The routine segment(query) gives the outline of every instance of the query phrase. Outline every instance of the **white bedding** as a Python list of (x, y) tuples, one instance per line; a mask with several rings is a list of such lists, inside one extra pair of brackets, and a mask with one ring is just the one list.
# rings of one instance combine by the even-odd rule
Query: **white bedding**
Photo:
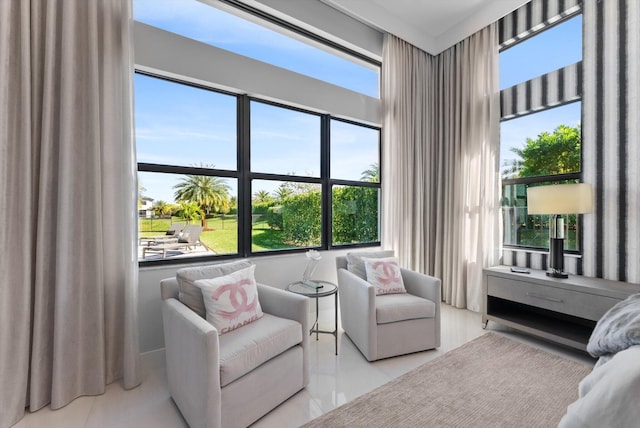
[(640, 345), (636, 345), (616, 353), (605, 362), (597, 364), (593, 371), (580, 382), (579, 389), (579, 399), (568, 407), (567, 412), (559, 424), (560, 428), (588, 427), (597, 428), (627, 428), (635, 428), (640, 427)]

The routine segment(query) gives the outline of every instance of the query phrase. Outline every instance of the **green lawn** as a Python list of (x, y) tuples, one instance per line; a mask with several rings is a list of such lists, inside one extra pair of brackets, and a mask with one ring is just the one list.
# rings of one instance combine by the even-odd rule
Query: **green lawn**
[(184, 219), (174, 217), (170, 219), (168, 218), (139, 218), (139, 231), (140, 237), (149, 236), (155, 236), (160, 235), (166, 232), (169, 228), (172, 223), (185, 223)]
[(237, 240), (237, 219), (234, 217), (225, 217), (224, 219), (220, 216), (214, 216), (216, 217), (207, 219), (207, 229), (201, 233), (200, 239), (202, 243), (217, 254), (230, 254), (237, 253), (238, 249)]
[(272, 230), (269, 226), (266, 221), (257, 221), (253, 224), (252, 231), (252, 251), (260, 251), (290, 248), (292, 247), (284, 243), (282, 238), (283, 232), (278, 230)]
[[(237, 218), (227, 216), (223, 219), (220, 215), (207, 219), (207, 230), (203, 231), (200, 236), (201, 242), (208, 248), (218, 254), (232, 254), (237, 252)], [(287, 248), (291, 248), (291, 246), (284, 243), (282, 239), (282, 231), (272, 230), (265, 221), (258, 221), (253, 225), (252, 232), (253, 243), (252, 248), (253, 251), (262, 251)], [(171, 219), (149, 219), (143, 218), (139, 219), (139, 236), (143, 237), (158, 236), (164, 234), (172, 223), (180, 223), (185, 224), (185, 220), (178, 217), (174, 217)]]

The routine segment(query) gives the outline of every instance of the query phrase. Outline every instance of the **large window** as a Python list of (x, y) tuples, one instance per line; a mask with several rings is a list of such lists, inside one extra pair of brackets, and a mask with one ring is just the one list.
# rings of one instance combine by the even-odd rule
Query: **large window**
[[(502, 111), (500, 160), (502, 181), (502, 210), (504, 231), (503, 244), (508, 247), (544, 249), (548, 247), (549, 216), (527, 215), (527, 188), (533, 186), (579, 182), (581, 174), (581, 104), (578, 90), (573, 88), (565, 89), (569, 84), (578, 85), (577, 71), (582, 64), (573, 64), (581, 59), (582, 40), (581, 17), (577, 16), (563, 22), (501, 52), (500, 57), (501, 89), (510, 87), (501, 94), (510, 101), (508, 112)], [(580, 248), (580, 216), (570, 215), (565, 217), (565, 250), (577, 252)]]
[[(230, 94), (138, 73), (135, 77), (136, 130), (139, 178), (139, 257), (142, 262), (172, 262), (199, 257), (233, 256), (314, 248), (328, 249), (337, 246), (378, 244), (380, 173), (378, 169), (380, 129), (241, 95)], [(165, 235), (170, 230), (177, 230), (173, 235)]]
[(301, 37), (294, 38), (196, 0), (134, 0), (134, 19), (141, 22), (205, 43), (261, 61), (340, 86), (375, 98), (379, 97), (379, 64), (365, 59), (347, 58), (342, 52), (317, 44), (305, 43)]

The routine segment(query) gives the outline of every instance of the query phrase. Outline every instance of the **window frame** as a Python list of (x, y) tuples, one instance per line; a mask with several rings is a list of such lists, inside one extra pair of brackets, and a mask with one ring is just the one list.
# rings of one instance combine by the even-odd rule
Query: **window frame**
[[(503, 195), (505, 187), (510, 185), (527, 184), (532, 184), (557, 181), (572, 180), (583, 182), (583, 150), (581, 143), (580, 152), (580, 170), (572, 173), (549, 175), (545, 175), (530, 177), (510, 178), (506, 179), (501, 177), (500, 185), (501, 195)], [(571, 19), (583, 14), (582, 8), (572, 13), (567, 15), (555, 22), (538, 31), (533, 32), (528, 36), (506, 45), (499, 48), (499, 54), (550, 29), (562, 24)], [(504, 122), (540, 113), (577, 102), (583, 103), (583, 98), (581, 95), (579, 99), (574, 99), (531, 111), (525, 114), (504, 118), (500, 117), (500, 125)], [(515, 251), (549, 251), (549, 247), (540, 247), (505, 243), (505, 236), (503, 232), (501, 243), (503, 249)], [(582, 255), (582, 233), (583, 215), (579, 214), (577, 218), (578, 230), (578, 248), (575, 250), (564, 249), (565, 254)], [(582, 137), (583, 113), (583, 107), (581, 104), (580, 123), (580, 133)], [(501, 96), (503, 91), (532, 80), (530, 79), (516, 84), (500, 90)], [(501, 217), (501, 221), (504, 221), (503, 207), (500, 203)], [(582, 30), (583, 47), (584, 49), (584, 34)], [(540, 76), (544, 76), (555, 71), (551, 71)], [(527, 213), (527, 217), (531, 216)]]
[[(237, 170), (196, 167), (137, 162), (137, 172), (147, 172), (186, 175), (197, 175), (237, 179), (237, 200), (238, 248), (236, 253), (216, 255), (208, 255), (150, 260), (138, 259), (139, 267), (184, 264), (232, 259), (304, 252), (310, 249), (327, 250), (380, 246), (380, 240), (372, 242), (332, 245), (332, 186), (337, 185), (376, 188), (380, 191), (383, 172), (381, 168), (382, 153), (381, 148), (382, 131), (381, 127), (333, 116), (327, 113), (320, 113), (246, 94), (233, 93), (210, 86), (191, 82), (157, 72), (150, 72), (135, 67), (134, 73), (163, 80), (175, 84), (188, 86), (236, 97), (237, 133), (236, 145), (237, 155)], [(321, 245), (313, 247), (300, 247), (252, 252), (252, 180), (265, 180), (320, 184), (322, 209), (321, 220)], [(320, 177), (252, 172), (250, 168), (251, 153), (251, 102), (258, 102), (320, 117)], [(331, 150), (330, 127), (332, 120), (344, 122), (378, 131), (378, 148), (379, 182), (335, 179), (331, 179)], [(380, 211), (378, 211), (378, 239), (380, 236)]]

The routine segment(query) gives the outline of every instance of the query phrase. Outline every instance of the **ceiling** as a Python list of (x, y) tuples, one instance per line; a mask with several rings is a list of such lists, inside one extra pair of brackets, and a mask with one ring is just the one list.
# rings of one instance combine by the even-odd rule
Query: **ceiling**
[(359, 20), (380, 30), (391, 33), (424, 50), (431, 54), (437, 54), (448, 48), (528, 2), (528, 0), (321, 0), (325, 3)]

